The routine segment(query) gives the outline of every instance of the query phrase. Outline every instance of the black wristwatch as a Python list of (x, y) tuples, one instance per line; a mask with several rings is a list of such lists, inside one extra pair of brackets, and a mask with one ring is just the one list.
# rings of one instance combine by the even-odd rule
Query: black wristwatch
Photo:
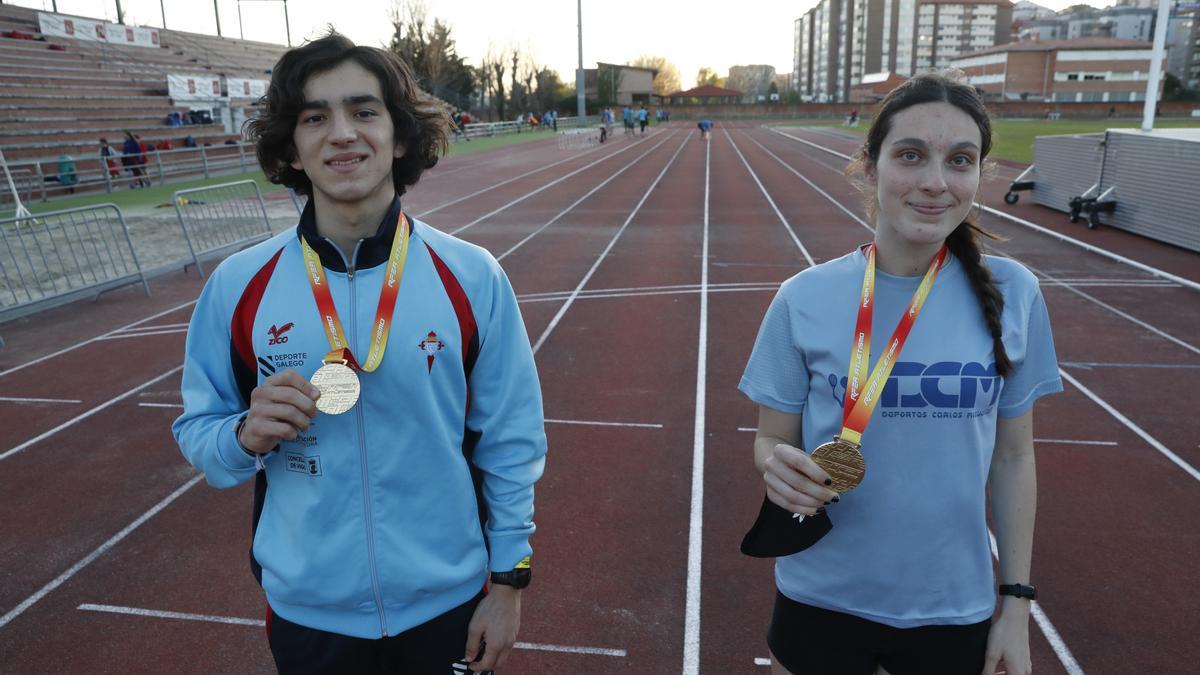
[(528, 568), (519, 568), (505, 572), (492, 572), (490, 578), (492, 584), (504, 585), (519, 589), (525, 588), (530, 584), (531, 578), (531, 570)]
[(1036, 587), (1031, 585), (1013, 584), (999, 585), (999, 595), (1006, 595), (1032, 600), (1036, 599)]

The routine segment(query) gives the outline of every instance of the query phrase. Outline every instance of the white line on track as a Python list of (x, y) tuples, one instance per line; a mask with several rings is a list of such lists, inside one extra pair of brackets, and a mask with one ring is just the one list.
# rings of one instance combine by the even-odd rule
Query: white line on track
[(759, 666), (770, 666), (771, 662), (769, 658), (758, 657), (754, 659), (754, 665)]
[(725, 135), (738, 156), (781, 222), (809, 265), (814, 266), (815, 262), (796, 234), (791, 225), (783, 215), (754, 171), (734, 141), (731, 134), (725, 129)]
[(0, 454), (0, 460), (3, 460), (58, 432), (75, 424), (148, 387), (182, 370), (183, 366), (179, 365), (154, 378), (123, 393), (61, 424), (56, 427), (22, 443)]
[(187, 323), (176, 323), (172, 324), (165, 324), (139, 327), (137, 328), (119, 329), (113, 332), (128, 333), (165, 330), (174, 329), (186, 329), (190, 325)]
[(139, 407), (158, 408), (173, 408), (182, 409), (184, 408), (183, 404), (165, 403), (160, 403), (144, 402), (138, 404)]
[(21, 364), (0, 372), (1, 377), (45, 361), (60, 355), (74, 350), (91, 343), (102, 337), (127, 330), (179, 310), (195, 304), (196, 300), (192, 300), (131, 323), (99, 336), (91, 338), (30, 361)]
[(565, 208), (544, 224), (529, 234), (503, 253), (497, 257), (497, 261), (502, 260), (539, 234), (563, 216), (628, 169), (636, 165), (639, 161), (662, 145), (675, 134), (672, 133), (637, 157), (632, 160), (616, 172)]
[[(700, 293), (702, 289), (696, 288), (689, 289), (616, 293), (581, 293), (578, 299), (603, 299), (692, 294)], [(779, 284), (771, 284), (754, 287), (716, 288), (709, 287), (708, 292), (714, 293), (767, 292), (774, 293), (778, 291)], [(527, 303), (560, 301), (569, 295), (564, 293), (549, 297), (527, 298), (519, 298), (518, 303)]]
[(450, 231), (450, 235), (455, 235), (468, 229), (488, 218), (498, 213), (580, 173), (631, 149), (647, 141), (649, 139), (642, 139), (617, 151), (603, 157), (570, 172), (489, 212), (462, 226)]
[(584, 425), (593, 426), (603, 426), (662, 429), (664, 425), (657, 423), (608, 422), (604, 421), (572, 420), (553, 419), (545, 419), (544, 422), (550, 424)]
[(700, 625), (704, 478), (707, 340), (709, 244), (709, 207), (711, 154), (712, 140), (705, 144), (705, 182), (701, 268), (701, 286), (699, 320), (692, 473), (688, 546), (684, 642), (682, 672), (686, 675), (695, 675), (699, 672), (700, 650)]
[(2, 628), (25, 611), (117, 544), (139, 527), (203, 479), (203, 475), (196, 475), (101, 545), (61, 574), (0, 618), (0, 628)]
[[(479, 190), (414, 215), (415, 218), (421, 218), (463, 201), (537, 173), (545, 171), (576, 159), (601, 149), (598, 147), (594, 149), (573, 155), (551, 164), (539, 167)], [(614, 152), (609, 157), (618, 153)]]
[(48, 403), (77, 404), (82, 403), (82, 400), (66, 399), (36, 398), (12, 397), (0, 397), (0, 402), (19, 403)]
[(135, 338), (173, 334), (184, 334), (188, 331), (186, 327), (181, 329), (174, 329), (154, 331), (136, 332), (128, 332), (111, 334), (98, 337), (94, 339), (100, 341)]
[(685, 136), (683, 141), (650, 186), (618, 230), (563, 305), (559, 309), (534, 345), (533, 352), (537, 353), (561, 320), (563, 316), (572, 304), (618, 240), (663, 177), (691, 136)]
[[(256, 627), (265, 627), (265, 620), (255, 619), (148, 609), (102, 604), (85, 603), (78, 606), (77, 610), (151, 618), (205, 622)], [(523, 642), (516, 642), (513, 647), (518, 649), (616, 657), (627, 657), (627, 651), (622, 649)]]
[[(1176, 275), (1057, 232), (1023, 219), (987, 206), (976, 203), (983, 211), (1027, 227), (1046, 235), (1116, 261), (1136, 268), (1156, 276), (1166, 279), (1195, 290), (1200, 290), (1200, 283)], [(850, 156), (835, 150), (769, 127), (764, 127), (775, 133), (781, 135), (830, 154), (850, 161)]]
[(1060, 375), (1077, 388), (1085, 395), (1116, 419), (1139, 436), (1152, 447), (1192, 476), (1196, 480), (1200, 481), (1200, 471), (1181, 458), (1156, 439), (1133, 422), (1073, 377), (1063, 369), (1059, 368)]
[(1117, 446), (1119, 442), (1113, 441), (1087, 440), (1059, 439), (1034, 438), (1034, 442), (1044, 444), (1090, 445), (1103, 446)]

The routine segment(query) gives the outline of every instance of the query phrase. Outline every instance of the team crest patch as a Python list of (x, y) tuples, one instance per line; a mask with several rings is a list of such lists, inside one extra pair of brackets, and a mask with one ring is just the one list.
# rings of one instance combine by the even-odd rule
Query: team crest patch
[(444, 348), (444, 344), (438, 337), (435, 331), (430, 331), (425, 339), (418, 343), (418, 347), (425, 352), (427, 359), (427, 372), (431, 372), (436, 353)]
[(290, 452), (285, 453), (288, 471), (299, 473), (311, 476), (323, 476), (319, 456), (306, 456), (300, 453)]

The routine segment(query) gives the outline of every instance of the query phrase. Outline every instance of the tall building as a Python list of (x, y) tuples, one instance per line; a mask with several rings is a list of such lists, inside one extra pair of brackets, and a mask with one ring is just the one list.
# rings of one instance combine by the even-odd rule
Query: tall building
[(821, 0), (819, 4), (794, 22), (795, 87), (804, 101), (844, 102), (849, 100), (850, 89), (870, 75), (893, 73), (908, 76), (927, 70), (946, 67), (952, 59), (966, 53), (1010, 41), (1013, 5), (1009, 0)]

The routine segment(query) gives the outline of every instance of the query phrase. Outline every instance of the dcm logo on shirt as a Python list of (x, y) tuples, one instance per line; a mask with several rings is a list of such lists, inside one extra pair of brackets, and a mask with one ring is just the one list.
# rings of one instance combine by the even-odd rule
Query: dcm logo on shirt
[[(985, 366), (981, 363), (944, 361), (926, 365), (918, 362), (898, 361), (880, 394), (879, 406), (884, 417), (910, 416), (904, 412), (928, 408), (938, 409), (930, 413), (934, 417), (946, 417), (940, 411), (960, 411), (965, 410), (985, 412), (995, 404), (999, 395), (1001, 378), (997, 375), (994, 363)], [(827, 379), (831, 386), (833, 396), (843, 407), (848, 378), (829, 374)], [(923, 418), (926, 414), (910, 415)], [(963, 416), (959, 413), (950, 416)]]

